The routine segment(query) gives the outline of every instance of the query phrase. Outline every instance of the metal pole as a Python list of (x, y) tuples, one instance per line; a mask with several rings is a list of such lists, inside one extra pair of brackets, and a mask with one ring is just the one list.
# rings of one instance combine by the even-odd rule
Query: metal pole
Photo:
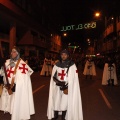
[(107, 26), (107, 17), (105, 15), (105, 27), (104, 25), (105, 29), (104, 28), (105, 32), (105, 36), (106, 48), (106, 55), (107, 53), (107, 39), (106, 38), (107, 34), (106, 30)]

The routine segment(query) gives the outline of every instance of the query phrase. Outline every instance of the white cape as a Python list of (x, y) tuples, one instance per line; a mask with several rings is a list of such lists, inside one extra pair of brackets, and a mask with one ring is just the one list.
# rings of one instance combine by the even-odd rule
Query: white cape
[[(82, 104), (81, 99), (81, 95), (80, 91), (79, 82), (78, 76), (77, 69), (75, 65), (75, 64), (73, 65), (69, 68), (68, 77), (67, 76), (68, 82), (68, 105), (67, 109), (66, 120), (83, 120)], [(49, 95), (48, 106), (47, 113), (48, 119), (50, 119), (54, 118), (54, 113), (53, 104), (54, 94), (53, 96), (55, 85), (56, 87), (54, 80), (53, 82), (53, 77), (55, 73), (58, 68), (55, 64), (55, 66), (53, 68), (51, 79), (49, 91)]]
[[(40, 73), (40, 75), (45, 75), (45, 71), (46, 72), (46, 76), (49, 76), (49, 73), (51, 76), (52, 72), (52, 62), (53, 64), (52, 60), (49, 60), (46, 58), (45, 57), (42, 69)], [(51, 65), (47, 65), (47, 62), (51, 63), (49, 64)]]
[(96, 76), (96, 71), (94, 62), (92, 60), (91, 65), (92, 65), (90, 69), (88, 69), (89, 61), (86, 61), (83, 73), (85, 75), (91, 75)]
[[(0, 100), (0, 110), (5, 111), (3, 112), (8, 112), (13, 115), (11, 115), (11, 120), (23, 120), (30, 119), (30, 115), (34, 114), (35, 113), (33, 99), (32, 89), (30, 76), (33, 72), (33, 70), (22, 60), (21, 60), (18, 66), (17, 71), (15, 77), (16, 88), (15, 92), (11, 95), (10, 96), (5, 88), (4, 87)], [(26, 72), (22, 74), (23, 70), (19, 68), (24, 66), (22, 65), (25, 64), (25, 68), (29, 69), (24, 71)], [(9, 82), (11, 83), (12, 78), (13, 74), (10, 74), (10, 77), (8, 77)], [(7, 69), (9, 69), (11, 68), (7, 65), (9, 65), (9, 61), (11, 60), (7, 60), (6, 62), (6, 66), (8, 66)], [(5, 79), (4, 72), (3, 70), (4, 82), (6, 81)], [(12, 69), (13, 71), (15, 67), (13, 67)]]
[[(102, 81), (102, 85), (107, 85), (108, 83), (109, 76), (108, 69), (108, 63), (105, 63), (103, 73)], [(114, 63), (112, 64), (114, 67), (112, 77), (114, 80), (114, 85), (117, 85), (118, 83), (116, 73), (116, 67)]]

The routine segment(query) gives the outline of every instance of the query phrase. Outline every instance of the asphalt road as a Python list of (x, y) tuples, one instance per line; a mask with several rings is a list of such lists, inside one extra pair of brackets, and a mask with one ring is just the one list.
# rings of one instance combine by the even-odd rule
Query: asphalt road
[[(89, 79), (86, 80), (84, 74), (83, 76), (82, 71), (83, 71), (80, 66), (78, 70), (79, 71), (79, 75), (81, 92), (82, 101), (83, 113), (84, 120), (120, 120), (120, 86), (103, 86), (101, 85), (102, 73), (102, 69), (101, 71), (98, 67), (97, 70), (97, 76), (92, 79), (93, 80)], [(35, 115), (31, 116), (31, 120), (47, 120), (47, 116), (46, 115), (47, 111), (48, 97), (49, 91), (49, 87), (50, 77), (43, 77), (39, 75), (39, 72), (37, 72), (32, 75), (33, 97), (34, 96), (35, 111), (36, 111)], [(8, 113), (4, 114), (3, 112), (0, 112), (0, 120), (10, 120), (10, 114)]]

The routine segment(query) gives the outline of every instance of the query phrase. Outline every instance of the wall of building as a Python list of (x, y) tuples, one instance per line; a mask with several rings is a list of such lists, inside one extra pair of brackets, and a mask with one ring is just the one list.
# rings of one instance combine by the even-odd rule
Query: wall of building
[[(8, 46), (7, 49), (8, 49), (7, 53), (9, 54), (11, 50), (12, 47), (16, 45), (20, 47), (22, 50), (25, 56), (29, 56), (32, 52), (33, 50), (36, 54), (34, 55), (45, 54), (46, 51), (51, 52), (51, 51), (57, 53), (58, 53), (61, 48), (61, 39), (59, 35), (55, 32), (53, 37), (51, 37), (51, 32), (53, 28), (52, 27), (48, 28), (48, 17), (46, 13), (45, 15), (45, 10), (42, 8), (45, 8), (45, 4), (39, 2), (39, 5), (36, 0), (33, 5), (33, 2), (30, 0), (2, 0), (0, 6), (0, 17), (2, 20), (0, 23), (0, 47), (1, 54), (5, 54), (3, 50), (6, 48), (5, 45), (3, 47), (3, 41)], [(38, 14), (39, 12), (39, 16), (43, 16), (38, 18)], [(40, 8), (37, 10), (38, 6)], [(41, 11), (39, 11), (40, 10), (41, 8)]]
[[(105, 31), (103, 32), (102, 37), (98, 40), (97, 45), (97, 52), (101, 52), (103, 54), (112, 54), (118, 52), (120, 49), (120, 18), (118, 15), (117, 17), (113, 17), (115, 18), (111, 20), (111, 22), (107, 21), (109, 23), (106, 27)], [(108, 19), (110, 20), (110, 18)]]

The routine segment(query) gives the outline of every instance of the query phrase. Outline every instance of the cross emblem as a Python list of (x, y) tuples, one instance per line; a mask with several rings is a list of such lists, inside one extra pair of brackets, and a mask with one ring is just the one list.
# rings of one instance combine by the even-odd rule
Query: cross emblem
[(5, 70), (7, 71), (7, 75), (10, 79), (11, 74), (15, 73), (14, 72), (13, 70), (12, 72), (12, 67), (10, 67), (10, 69)]
[(62, 77), (59, 79), (64, 80), (64, 76), (67, 75), (63, 72), (66, 70), (62, 70), (62, 73), (57, 73), (59, 74), (57, 75)]
[(26, 64), (22, 64), (23, 67), (19, 67), (20, 71), (22, 68), (22, 73), (26, 74), (26, 72), (24, 71), (28, 71), (28, 68), (25, 68)]

